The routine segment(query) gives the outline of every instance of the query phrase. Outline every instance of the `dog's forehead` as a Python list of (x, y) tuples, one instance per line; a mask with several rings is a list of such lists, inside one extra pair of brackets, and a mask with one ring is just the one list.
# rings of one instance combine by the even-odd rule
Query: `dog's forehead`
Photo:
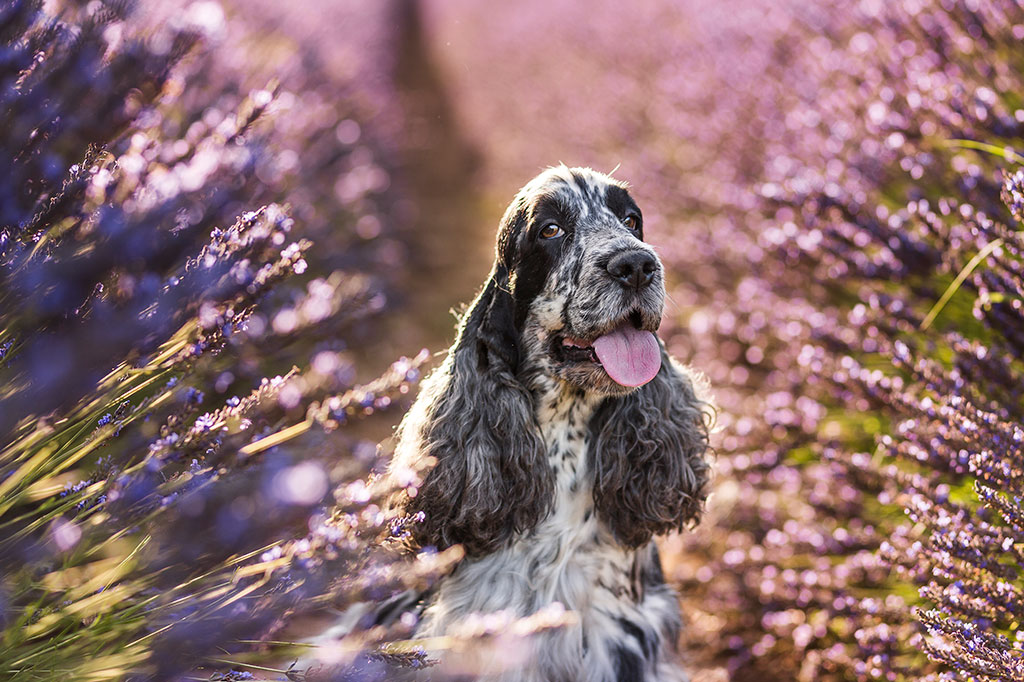
[[(626, 183), (589, 168), (570, 168), (563, 165), (546, 169), (521, 189), (512, 205), (520, 207), (526, 220), (522, 227), (545, 218), (548, 212), (554, 210), (556, 220), (568, 219), (575, 230), (586, 230), (589, 225), (597, 227), (612, 222), (619, 222), (620, 214), (631, 208), (638, 210), (636, 203), (630, 195)], [(527, 235), (525, 230), (518, 234), (517, 242), (523, 246)]]
[(607, 192), (611, 186), (626, 192), (626, 185), (604, 174), (588, 168), (571, 168), (560, 166), (547, 169), (531, 181), (524, 189), (536, 205), (546, 199), (553, 199), (583, 218), (595, 210), (607, 209)]

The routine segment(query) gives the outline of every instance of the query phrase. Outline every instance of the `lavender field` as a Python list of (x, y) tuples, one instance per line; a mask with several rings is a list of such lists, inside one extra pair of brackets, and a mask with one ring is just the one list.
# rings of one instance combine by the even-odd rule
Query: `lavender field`
[[(670, 302), (659, 334), (673, 355), (706, 374), (717, 405), (713, 490), (700, 526), (660, 540), (663, 563), (683, 605), (682, 657), (694, 682), (1024, 680), (1024, 5), (1014, 0), (695, 0), (619, 2), (422, 0), (249, 1), (0, 1), (0, 509), (0, 680), (327, 680), (446, 679), (413, 636), (414, 618), (353, 630), (319, 651), (304, 642), (349, 608), (429, 585), (462, 557), (458, 548), (409, 555), (394, 540), (408, 529), (385, 506), (392, 429), (454, 333), (455, 316), (488, 274), (498, 218), (519, 186), (549, 164), (587, 165), (629, 181), (668, 274)], [(465, 647), (556, 624), (492, 619), (452, 648)]]

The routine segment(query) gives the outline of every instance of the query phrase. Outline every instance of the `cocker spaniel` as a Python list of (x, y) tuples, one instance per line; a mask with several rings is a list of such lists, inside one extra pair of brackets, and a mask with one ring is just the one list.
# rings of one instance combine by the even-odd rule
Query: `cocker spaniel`
[(708, 476), (708, 407), (696, 394), (694, 374), (671, 359), (657, 336), (666, 297), (663, 268), (653, 249), (644, 242), (642, 214), (624, 184), (594, 170), (561, 166), (544, 171), (521, 189), (500, 221), (494, 266), (484, 287), (461, 320), (456, 340), (443, 364), (424, 381), (420, 395), (399, 427), (394, 467), (417, 469), (427, 457), (433, 463), (416, 493), (402, 498), (405, 512), (420, 520), (411, 530), (419, 546), (463, 546), (466, 558), (425, 597), (417, 635), (440, 636), (471, 614), (511, 610), (524, 617), (558, 601), (575, 615), (575, 624), (535, 635), (528, 656), (513, 668), (484, 674), (485, 679), (512, 681), (658, 682), (687, 679), (672, 660), (681, 620), (676, 594), (665, 582), (653, 536), (680, 528), (699, 517)]

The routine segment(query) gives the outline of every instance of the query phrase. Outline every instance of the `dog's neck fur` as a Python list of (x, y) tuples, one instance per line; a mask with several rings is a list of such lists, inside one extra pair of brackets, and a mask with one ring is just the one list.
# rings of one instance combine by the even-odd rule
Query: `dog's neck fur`
[[(547, 341), (547, 333), (533, 318), (524, 333), (524, 346), (527, 350), (520, 377), (533, 396), (536, 419), (546, 447), (548, 463), (556, 474), (555, 497), (549, 516), (541, 523), (563, 530), (578, 530), (584, 526), (593, 527), (594, 535), (601, 533), (600, 524), (595, 522), (591, 479), (592, 463), (587, 461), (590, 419), (605, 398), (601, 395), (584, 391), (554, 377), (546, 354), (540, 350)], [(578, 547), (561, 547), (567, 555)], [(583, 541), (579, 533), (574, 533), (574, 541)]]

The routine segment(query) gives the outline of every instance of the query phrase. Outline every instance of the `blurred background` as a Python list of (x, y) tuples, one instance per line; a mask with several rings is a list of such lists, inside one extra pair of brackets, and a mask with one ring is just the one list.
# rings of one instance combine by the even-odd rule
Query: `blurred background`
[[(700, 527), (661, 541), (667, 577), (680, 590), (686, 620), (680, 652), (694, 680), (1021, 680), (1024, 603), (1024, 400), (1024, 267), (1021, 260), (1024, 7), (1013, 0), (937, 1), (642, 0), (635, 2), (408, 0), (9, 2), (0, 5), (0, 548), (0, 671), (12, 679), (382, 679), (431, 665), (405, 617), (391, 629), (356, 627), (310, 667), (302, 642), (352, 605), (428, 584), (459, 558), (453, 551), (408, 557), (389, 545), (407, 531), (383, 509), (389, 435), (491, 267), (497, 221), (519, 186), (550, 164), (590, 166), (630, 182), (669, 277), (670, 302), (660, 334), (673, 354), (708, 375), (718, 405), (715, 487)], [(503, 638), (512, 625), (495, 623), (452, 647)]]

